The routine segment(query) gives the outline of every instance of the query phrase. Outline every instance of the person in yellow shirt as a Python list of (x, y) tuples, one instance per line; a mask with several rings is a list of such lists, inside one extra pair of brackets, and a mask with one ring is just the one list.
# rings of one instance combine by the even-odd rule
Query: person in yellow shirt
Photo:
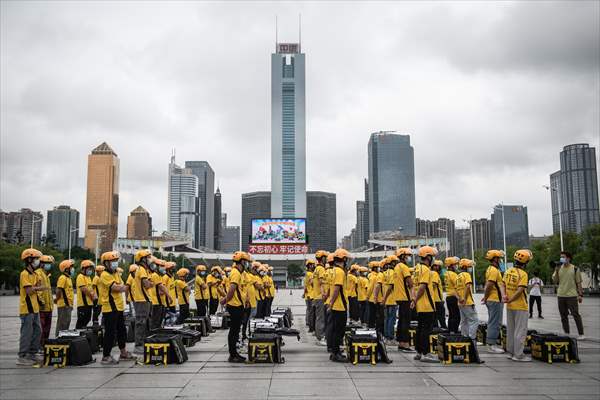
[(525, 249), (520, 249), (515, 252), (514, 257), (514, 266), (507, 270), (504, 276), (504, 282), (506, 286), (507, 320), (507, 338), (506, 345), (508, 353), (512, 354), (511, 360), (519, 362), (531, 362), (531, 357), (524, 355), (523, 351), (528, 329), (528, 308), (527, 295), (528, 275), (525, 269), (527, 265), (533, 257), (532, 251)]
[(399, 258), (395, 255), (391, 255), (385, 258), (386, 262), (385, 270), (383, 273), (383, 282), (382, 286), (384, 311), (384, 324), (383, 335), (388, 345), (395, 345), (399, 344), (395, 340), (395, 336), (396, 317), (398, 308), (393, 290), (394, 280), (394, 269), (399, 260)]
[(220, 268), (217, 266), (212, 266), (210, 275), (206, 279), (206, 283), (208, 287), (209, 293), (209, 315), (215, 314), (218, 308), (219, 299), (224, 297), (223, 291), (221, 287), (221, 283), (223, 278), (220, 272)]
[(359, 305), (359, 310), (360, 322), (365, 327), (368, 321), (367, 314), (368, 307), (367, 294), (368, 278), (367, 280), (368, 271), (368, 267), (360, 266), (357, 286), (358, 290), (358, 294), (357, 298)]
[(304, 278), (304, 288), (302, 297), (304, 298), (306, 306), (306, 325), (309, 329), (309, 333), (314, 332), (314, 317), (312, 301), (312, 288), (313, 272), (317, 262), (313, 259), (309, 259), (305, 261), (306, 271)]
[[(43, 291), (37, 292), (39, 307), (40, 312), (39, 313), (41, 328), (41, 345), (43, 350), (45, 343), (49, 337), (52, 321), (52, 315), (54, 304), (52, 294), (50, 290), (45, 290)], [(35, 272), (39, 277), (38, 281), (41, 286), (49, 288), (51, 287), (50, 278), (53, 265), (55, 261), (54, 257), (50, 255), (43, 255), (40, 259), (40, 267), (35, 270)]]
[(415, 267), (414, 276), (416, 288), (413, 289), (411, 304), (411, 308), (416, 308), (418, 321), (415, 340), (416, 354), (414, 359), (424, 362), (435, 363), (439, 362), (437, 356), (429, 355), (429, 337), (432, 331), (435, 317), (435, 304), (432, 293), (434, 289), (433, 284), (433, 275), (430, 269), (434, 262), (434, 259), (437, 254), (437, 250), (430, 246), (423, 246), (418, 250), (419, 262)]
[(135, 313), (135, 327), (134, 331), (135, 337), (135, 342), (134, 353), (139, 354), (143, 354), (144, 350), (144, 341), (150, 330), (150, 320), (152, 308), (152, 300), (153, 284), (150, 278), (152, 271), (155, 267), (154, 262), (155, 259), (147, 248), (136, 252), (134, 256), (134, 264), (129, 267), (137, 266), (134, 278), (134, 284), (130, 287)]
[(190, 314), (189, 309), (189, 301), (190, 289), (187, 284), (187, 278), (189, 274), (189, 270), (186, 268), (180, 268), (176, 274), (177, 278), (174, 283), (177, 298), (179, 307), (179, 313), (177, 321), (177, 325), (183, 324), (184, 321), (188, 318)]
[(443, 289), (442, 282), (440, 274), (443, 264), (442, 260), (435, 260), (431, 268), (433, 288), (432, 296), (436, 306), (436, 317), (434, 321), (434, 327), (438, 327), (440, 328), (447, 329), (446, 322), (446, 316), (444, 304)]
[(330, 360), (336, 362), (347, 362), (347, 357), (342, 354), (340, 348), (342, 344), (347, 321), (348, 303), (345, 294), (347, 289), (346, 268), (350, 253), (344, 249), (339, 248), (333, 254), (332, 268), (333, 270), (333, 278), (331, 282), (333, 289), (328, 299), (327, 307), (330, 311), (332, 324), (331, 345), (331, 351)]
[(271, 315), (272, 305), (274, 298), (276, 295), (277, 288), (275, 284), (274, 285), (273, 274), (274, 268), (266, 263), (267, 271), (266, 277), (268, 281), (267, 285), (268, 289), (267, 294), (267, 302), (266, 315), (269, 316)]
[(241, 251), (237, 251), (232, 255), (233, 267), (229, 279), (229, 286), (226, 295), (220, 301), (222, 305), (226, 305), (230, 317), (230, 321), (228, 337), (228, 342), (229, 356), (228, 361), (232, 363), (241, 363), (245, 362), (245, 358), (238, 353), (237, 348), (244, 310), (244, 298), (241, 292), (242, 278), (242, 273), (249, 268), (252, 261), (251, 257), (245, 252)]
[(375, 290), (380, 283), (379, 278), (380, 266), (380, 262), (376, 261), (370, 261), (369, 264), (370, 272), (368, 276), (368, 287), (367, 291), (368, 305), (368, 327), (373, 329), (376, 328), (378, 314), (377, 311), (377, 306), (380, 300), (376, 298), (377, 291)]
[(152, 309), (150, 321), (150, 329), (153, 330), (161, 327), (166, 313), (166, 305), (174, 301), (169, 294), (169, 290), (163, 282), (163, 277), (166, 273), (166, 268), (167, 262), (164, 260), (155, 258), (153, 264), (154, 268), (149, 278), (152, 284), (153, 289), (151, 291)]
[(197, 265), (196, 268), (196, 276), (194, 282), (194, 295), (198, 316), (207, 316), (209, 294), (208, 287), (206, 283), (207, 269), (205, 265)]
[[(325, 281), (326, 301), (328, 303), (335, 288), (333, 283), (335, 271), (334, 270), (334, 260), (333, 253), (330, 253), (327, 258), (327, 262), (325, 266)], [(333, 334), (333, 321), (332, 317), (331, 308), (326, 307), (325, 310), (326, 315), (325, 320), (325, 338), (327, 346), (327, 351), (331, 353), (332, 352)]]
[[(257, 294), (262, 288), (262, 280), (257, 276), (258, 272), (258, 269), (261, 265), (258, 261), (253, 261), (249, 270), (242, 273), (242, 288), (241, 292), (244, 297), (244, 312), (242, 320), (242, 326), (241, 330), (242, 336), (242, 341), (246, 341), (249, 334), (249, 319), (257, 316), (257, 309), (258, 303), (257, 298)], [(263, 312), (265, 306), (264, 302), (260, 302), (261, 312)]]
[(326, 294), (324, 285), (325, 281), (325, 266), (328, 254), (329, 253), (323, 250), (318, 250), (315, 254), (317, 264), (313, 273), (313, 278), (312, 287), (313, 291), (312, 295), (313, 299), (313, 304), (315, 316), (315, 329), (316, 345), (325, 346), (327, 345), (325, 338), (325, 304)]
[[(124, 309), (124, 302), (123, 295), (126, 291), (126, 287), (117, 275), (117, 271), (121, 254), (115, 251), (106, 252), (101, 255), (101, 262), (106, 269), (101, 273), (98, 287), (100, 295), (99, 302), (102, 308), (104, 330), (103, 337), (103, 357), (100, 364), (107, 365), (117, 364), (121, 361), (136, 360), (126, 349), (126, 330), (123, 313)], [(116, 338), (120, 352), (120, 356), (119, 360), (114, 359), (111, 354)]]
[(358, 275), (360, 267), (358, 264), (355, 264), (350, 267), (350, 271), (347, 275), (347, 291), (346, 295), (349, 303), (349, 317), (351, 323), (357, 323), (359, 320), (359, 314), (358, 291)]
[(92, 287), (96, 294), (98, 300), (94, 301), (93, 305), (92, 324), (97, 326), (99, 322), (99, 317), (101, 313), (101, 306), (99, 302), (99, 290), (98, 286), (101, 274), (104, 270), (104, 265), (97, 265), (95, 268), (95, 274), (92, 280)]
[(273, 296), (271, 291), (272, 289), (272, 281), (269, 276), (269, 268), (268, 264), (262, 264), (258, 269), (258, 280), (261, 285), (262, 283), (262, 290), (257, 291), (257, 299), (262, 298), (263, 302), (262, 301), (263, 307), (261, 311), (259, 308), (260, 315), (267, 316), (265, 315), (270, 315), (270, 304)]
[(69, 329), (73, 307), (73, 283), (72, 279), (75, 275), (74, 262), (73, 260), (64, 260), (59, 265), (59, 269), (61, 273), (57, 281), (56, 288), (55, 303), (57, 306), (57, 321), (55, 333), (55, 336), (58, 337), (60, 331)]
[(135, 289), (135, 274), (138, 268), (137, 264), (131, 264), (128, 269), (128, 273), (127, 278), (125, 282), (126, 288), (126, 301), (130, 309), (131, 313), (134, 306), (133, 301), (133, 292)]
[(20, 273), (19, 294), (19, 311), (21, 323), (17, 365), (30, 366), (43, 363), (43, 359), (37, 355), (40, 348), (41, 334), (41, 329), (39, 315), (38, 293), (50, 289), (41, 284), (40, 280), (35, 272), (40, 267), (40, 260), (42, 253), (36, 249), (30, 248), (24, 250), (21, 255), (21, 259), (24, 264), (24, 270)]
[(459, 307), (461, 320), (460, 325), (460, 331), (463, 336), (467, 336), (473, 339), (473, 343), (476, 343), (476, 334), (479, 323), (478, 315), (474, 305), (472, 282), (472, 268), (474, 267), (474, 263), (472, 260), (463, 258), (459, 262), (459, 267), (461, 271), (458, 275), (456, 282), (456, 295), (458, 299), (458, 305)]
[(76, 329), (82, 329), (86, 327), (92, 318), (92, 312), (94, 300), (98, 300), (96, 294), (92, 287), (92, 277), (94, 273), (95, 265), (91, 260), (83, 260), (80, 265), (80, 271), (76, 279), (77, 303), (77, 316)]
[(410, 270), (408, 266), (412, 260), (412, 250), (409, 248), (399, 248), (394, 255), (398, 258), (398, 262), (394, 265), (393, 274), (392, 287), (387, 291), (393, 290), (393, 295), (398, 307), (398, 320), (396, 330), (396, 340), (398, 343), (398, 350), (405, 353), (415, 353), (410, 347), (410, 336), (409, 332), (411, 317), (410, 301), (413, 284)]
[(171, 300), (164, 295), (165, 305), (165, 309), (172, 313), (176, 313), (176, 306), (177, 294), (175, 280), (175, 276), (176, 262), (166, 262), (165, 267), (165, 273), (162, 277), (162, 284), (166, 287), (169, 294)]
[(445, 257), (444, 264), (446, 268), (446, 272), (444, 276), (444, 281), (446, 289), (446, 304), (448, 311), (448, 318), (447, 325), (450, 333), (459, 333), (460, 317), (460, 311), (458, 305), (458, 300), (456, 294), (456, 282), (457, 278), (456, 269), (460, 260), (457, 256)]
[(505, 255), (503, 251), (499, 250), (488, 250), (485, 257), (490, 263), (486, 271), (485, 278), (485, 284), (484, 295), (481, 303), (486, 305), (488, 312), (487, 332), (486, 342), (488, 346), (488, 352), (498, 354), (504, 353), (503, 348), (498, 345), (498, 341), (503, 317), (504, 302), (506, 302), (505, 286), (500, 268), (501, 261)]

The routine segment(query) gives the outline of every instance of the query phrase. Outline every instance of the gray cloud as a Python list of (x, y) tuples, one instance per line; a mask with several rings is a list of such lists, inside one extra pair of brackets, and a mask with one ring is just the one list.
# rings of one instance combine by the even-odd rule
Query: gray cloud
[(274, 46), (274, 15), (279, 15), (280, 41), (297, 40), (297, 12), (303, 13), (302, 46), (307, 55), (307, 181), (309, 190), (329, 190), (338, 194), (338, 237), (348, 232), (355, 222), (355, 201), (363, 196), (363, 179), (367, 174), (367, 144), (370, 132), (389, 129), (410, 134), (415, 149), (417, 214), (422, 217), (450, 216), (457, 219), (486, 216), (499, 201), (529, 205), (531, 233), (539, 234), (551, 232), (549, 196), (541, 186), (558, 166), (558, 152), (567, 143), (588, 142), (598, 146), (600, 97), (599, 10), (598, 2), (444, 3), (281, 3), (42, 3), (2, 2), (1, 46), (0, 197), (2, 209), (25, 207), (44, 210), (65, 202), (85, 212), (86, 162), (90, 149), (106, 140), (121, 157), (121, 232), (125, 231), (126, 215), (139, 203), (149, 210), (158, 229), (166, 228), (167, 166), (171, 148), (176, 147), (178, 162), (195, 159), (208, 160), (216, 171), (230, 223), (239, 223), (242, 192), (268, 189), (270, 178), (270, 55)]

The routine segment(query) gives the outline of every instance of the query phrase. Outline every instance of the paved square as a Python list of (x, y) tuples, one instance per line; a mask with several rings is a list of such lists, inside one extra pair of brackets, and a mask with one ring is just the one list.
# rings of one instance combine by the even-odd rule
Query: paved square
[[(291, 305), (295, 316), (295, 327), (303, 331), (300, 343), (293, 338), (286, 338), (283, 353), (286, 363), (277, 365), (231, 365), (227, 362), (226, 331), (217, 331), (188, 350), (189, 360), (186, 364), (163, 367), (145, 366), (126, 361), (110, 368), (99, 364), (100, 355), (96, 355), (98, 362), (88, 366), (59, 369), (19, 367), (15, 366), (19, 327), (16, 307), (18, 297), (0, 297), (0, 399), (142, 399), (146, 400), (175, 399), (260, 399), (279, 400), (326, 399), (369, 400), (373, 399), (500, 400), (588, 400), (600, 398), (600, 298), (586, 298), (581, 308), (588, 340), (579, 343), (581, 364), (513, 363), (504, 356), (482, 353), (483, 365), (455, 365), (423, 364), (390, 348), (393, 364), (365, 365), (335, 364), (330, 362), (324, 348), (315, 346), (313, 336), (306, 333), (304, 325), (304, 303), (298, 290), (278, 292), (275, 305)], [(530, 319), (530, 328), (551, 331), (561, 331), (555, 297), (543, 297), (545, 319)], [(485, 307), (478, 305), (479, 319), (486, 320)]]

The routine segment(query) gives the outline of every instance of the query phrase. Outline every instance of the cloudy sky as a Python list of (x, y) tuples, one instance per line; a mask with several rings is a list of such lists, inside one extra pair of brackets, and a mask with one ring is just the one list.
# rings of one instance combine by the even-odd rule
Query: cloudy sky
[(270, 188), (270, 54), (274, 49), (274, 19), (278, 15), (280, 41), (296, 41), (298, 13), (302, 14), (302, 49), (306, 53), (307, 159), (307, 189), (337, 192), (338, 237), (348, 233), (355, 222), (355, 201), (363, 198), (363, 179), (367, 174), (367, 143), (371, 132), (389, 129), (410, 135), (415, 151), (417, 217), (428, 218), (447, 216), (458, 220), (489, 216), (493, 205), (501, 202), (528, 205), (530, 233), (538, 235), (551, 233), (549, 194), (541, 187), (558, 167), (558, 153), (564, 145), (584, 141), (598, 147), (600, 139), (600, 11), (598, 2), (462, 2), (303, 3), (113, 2), (1, 2), (1, 187), (0, 206), (4, 211), (26, 207), (42, 211), (64, 203), (79, 209), (84, 222), (87, 154), (104, 140), (119, 154), (121, 165), (120, 234), (124, 234), (127, 214), (139, 204), (149, 210), (157, 230), (166, 229), (167, 175), (171, 148), (176, 148), (178, 161), (208, 160), (217, 174), (230, 224), (240, 224), (241, 193)]

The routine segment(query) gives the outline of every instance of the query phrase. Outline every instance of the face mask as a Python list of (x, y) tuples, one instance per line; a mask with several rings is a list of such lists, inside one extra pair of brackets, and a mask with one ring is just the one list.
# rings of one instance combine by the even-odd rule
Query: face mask
[(406, 263), (410, 263), (412, 262), (412, 258), (413, 257), (409, 256), (407, 257), (406, 258)]
[(111, 268), (112, 270), (116, 270), (118, 267), (118, 261), (112, 261), (110, 265), (111, 265)]
[(69, 273), (71, 277), (74, 277), (75, 275), (75, 270), (72, 268), (71, 267), (70, 273)]
[(159, 269), (159, 273), (164, 274), (165, 274), (166, 270), (166, 269), (162, 267), (160, 268)]
[(566, 264), (567, 261), (565, 257), (560, 257), (560, 263), (562, 264)]
[(470, 268), (467, 268), (466, 272), (467, 272), (471, 274), (473, 269), (471, 268), (473, 267), (468, 267)]
[(506, 268), (506, 266), (503, 261), (499, 262), (499, 267), (498, 267), (501, 272), (505, 272)]
[(156, 265), (152, 263), (152, 264), (149, 265), (149, 269), (154, 272), (155, 270), (156, 272)]
[(40, 260), (38, 259), (34, 259), (32, 264), (33, 268), (38, 268), (40, 264)]
[(200, 272), (200, 276), (206, 276), (206, 272)]
[(52, 268), (52, 264), (44, 264), (44, 270), (46, 271), (50, 271)]
[(92, 276), (93, 272), (91, 269), (87, 269), (89, 270), (86, 270), (85, 275), (88, 276)]

